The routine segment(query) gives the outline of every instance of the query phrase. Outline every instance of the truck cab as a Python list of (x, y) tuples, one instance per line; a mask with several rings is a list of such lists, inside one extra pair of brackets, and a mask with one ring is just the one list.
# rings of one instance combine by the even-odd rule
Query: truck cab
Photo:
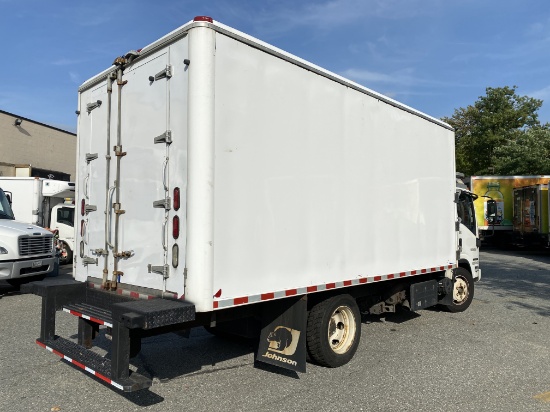
[(56, 257), (52, 233), (40, 227), (15, 220), (9, 198), (0, 187), (0, 279), (12, 283), (18, 283), (36, 277), (42, 277), (54, 271)]
[(480, 241), (478, 227), (476, 220), (476, 214), (474, 206), (474, 201), (479, 197), (467, 189), (466, 185), (462, 181), (459, 173), (457, 176), (457, 224), (458, 230), (457, 234), (458, 238), (457, 242), (459, 258), (458, 259), (458, 266), (467, 269), (471, 274), (475, 282), (481, 279), (481, 270), (479, 266), (479, 255)]
[(56, 205), (51, 209), (49, 226), (51, 230), (58, 230), (60, 253), (60, 264), (71, 263), (73, 259), (74, 243), (74, 223), (75, 209), (74, 204), (65, 202)]

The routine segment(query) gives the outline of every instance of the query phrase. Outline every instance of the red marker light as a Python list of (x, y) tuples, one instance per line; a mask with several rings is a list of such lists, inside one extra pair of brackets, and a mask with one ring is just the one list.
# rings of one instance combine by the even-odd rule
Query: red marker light
[(211, 23), (213, 23), (213, 19), (211, 17), (207, 16), (196, 16), (193, 20), (194, 22), (203, 21)]
[(174, 209), (174, 210), (178, 211), (180, 207), (180, 191), (179, 187), (175, 187), (173, 191), (173, 195), (174, 203), (173, 201)]
[(217, 298), (221, 297), (222, 293), (222, 289), (220, 289), (215, 293), (214, 297)]
[(81, 213), (83, 217), (85, 214), (85, 199), (82, 199), (81, 204)]
[(180, 227), (179, 217), (178, 216), (174, 216), (173, 219), (173, 228), (172, 226), (173, 232), (173, 237), (174, 239), (178, 239), (179, 235)]

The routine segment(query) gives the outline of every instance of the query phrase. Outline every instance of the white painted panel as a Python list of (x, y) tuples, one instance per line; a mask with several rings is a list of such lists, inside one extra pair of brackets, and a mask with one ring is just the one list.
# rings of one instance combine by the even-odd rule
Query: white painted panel
[(161, 267), (165, 262), (165, 254), (163, 248), (165, 209), (153, 208), (153, 202), (165, 198), (163, 182), (166, 144), (154, 144), (154, 138), (167, 132), (167, 92), (169, 80), (165, 78), (150, 82), (148, 78), (164, 70), (169, 62), (168, 50), (164, 49), (142, 61), (125, 70), (123, 79), (128, 82), (122, 89), (122, 150), (128, 154), (121, 159), (121, 175), (120, 198), (121, 208), (126, 212), (120, 217), (119, 251), (133, 251), (133, 257), (119, 260), (119, 270), (123, 272), (120, 282), (163, 290), (163, 277), (159, 273), (148, 273), (148, 264)]
[[(79, 117), (78, 134), (77, 165), (77, 179), (78, 195), (75, 203), (76, 209), (75, 214), (76, 240), (74, 254), (77, 260), (74, 275), (77, 280), (84, 280), (89, 276), (101, 278), (103, 274), (103, 260), (99, 257), (97, 265), (83, 266), (80, 254), (80, 241), (84, 243), (84, 257), (96, 258), (95, 250), (104, 248), (105, 238), (104, 234), (105, 216), (106, 145), (107, 127), (107, 90), (106, 83), (102, 82), (92, 89), (85, 91), (80, 97), (81, 104)], [(81, 212), (81, 203), (83, 199), (86, 204), (96, 206), (97, 210), (83, 216)], [(102, 102), (100, 106), (88, 112), (86, 108), (89, 103), (97, 102), (98, 100)], [(98, 158), (87, 163), (86, 154), (97, 154)], [(84, 220), (84, 236), (80, 236), (81, 221)]]
[(436, 124), (217, 33), (216, 50), (215, 237), (215, 266), (214, 291), (221, 289), (223, 299), (356, 278), (438, 266), (454, 262), (454, 141), (452, 132)]
[[(135, 63), (125, 70), (123, 80), (128, 82), (122, 87), (121, 143), (122, 151), (127, 153), (121, 157), (120, 192), (121, 215), (119, 233), (119, 252), (132, 252), (132, 257), (120, 259), (118, 268), (123, 274), (118, 281), (122, 283), (165, 291), (164, 280), (161, 274), (148, 272), (148, 265), (159, 266), (171, 264), (172, 230), (171, 222), (174, 211), (166, 216), (163, 208), (153, 208), (153, 202), (165, 198), (164, 182), (167, 186), (170, 198), (173, 190), (172, 182), (181, 188), (183, 207), (178, 211), (183, 229), (180, 233), (181, 251), (180, 264), (177, 269), (171, 268), (168, 290), (182, 295), (184, 291), (183, 272), (185, 267), (186, 137), (186, 76), (184, 63), (186, 45), (181, 42), (174, 44), (176, 61), (172, 68), (172, 77), (149, 82), (149, 76), (154, 76), (165, 69), (170, 62), (170, 49), (165, 48)], [(85, 256), (97, 257), (93, 251), (104, 247), (105, 220), (105, 168), (107, 111), (106, 82), (81, 92), (82, 110), (79, 126), (79, 173), (78, 226), (80, 222), (80, 201), (88, 193), (87, 203), (97, 205), (98, 211), (86, 215), (87, 227)], [(118, 88), (115, 81), (113, 85), (111, 119), (111, 161), (109, 186), (113, 188), (116, 177), (116, 158), (113, 147), (117, 144), (117, 120)], [(81, 281), (89, 276), (101, 278), (103, 274), (103, 258), (99, 256), (99, 264), (85, 267), (80, 261), (75, 272)], [(108, 279), (114, 271), (115, 215), (110, 208), (111, 220), (111, 232), (108, 262)], [(171, 129), (173, 144), (169, 146), (164, 143), (154, 144), (154, 138), (167, 132)], [(98, 98), (104, 103), (88, 115), (85, 111), (85, 104)], [(86, 165), (84, 153), (99, 153), (99, 158)], [(175, 102), (174, 112), (170, 112), (169, 98)], [(112, 191), (110, 205), (116, 201), (116, 192)], [(173, 92), (169, 92), (172, 82), (177, 87)], [(165, 163), (167, 156), (170, 160), (165, 169)], [(90, 177), (86, 185), (88, 170)]]

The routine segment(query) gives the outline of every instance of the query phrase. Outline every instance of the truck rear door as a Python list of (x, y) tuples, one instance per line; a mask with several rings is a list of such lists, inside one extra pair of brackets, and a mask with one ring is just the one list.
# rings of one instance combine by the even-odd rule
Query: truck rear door
[[(102, 82), (92, 90), (83, 92), (81, 96), (81, 108), (96, 105), (91, 111), (81, 110), (79, 126), (79, 178), (82, 225), (80, 233), (81, 249), (77, 270), (95, 278), (102, 278), (104, 269), (108, 272), (107, 277), (121, 283), (171, 292), (180, 296), (184, 294), (183, 277), (185, 242), (185, 221), (186, 157), (186, 76), (184, 60), (186, 53), (185, 38), (176, 43), (140, 58), (123, 69), (122, 82), (114, 80), (110, 110), (108, 103), (107, 81)], [(174, 195), (177, 186), (179, 194), (179, 209), (174, 211)], [(173, 259), (174, 244), (178, 245), (178, 259)], [(107, 145), (107, 130), (110, 130), (110, 143)], [(177, 234), (174, 224), (178, 220)]]

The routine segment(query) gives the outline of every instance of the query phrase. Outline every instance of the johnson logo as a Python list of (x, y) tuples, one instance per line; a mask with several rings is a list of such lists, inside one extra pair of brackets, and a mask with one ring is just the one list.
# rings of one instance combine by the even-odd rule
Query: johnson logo
[(299, 340), (300, 332), (296, 330), (282, 326), (278, 326), (271, 332), (269, 334), (267, 338), (269, 345), (268, 349), (264, 355), (261, 356), (271, 359), (293, 365), (297, 365), (297, 362), (279, 355), (293, 356), (296, 351)]

